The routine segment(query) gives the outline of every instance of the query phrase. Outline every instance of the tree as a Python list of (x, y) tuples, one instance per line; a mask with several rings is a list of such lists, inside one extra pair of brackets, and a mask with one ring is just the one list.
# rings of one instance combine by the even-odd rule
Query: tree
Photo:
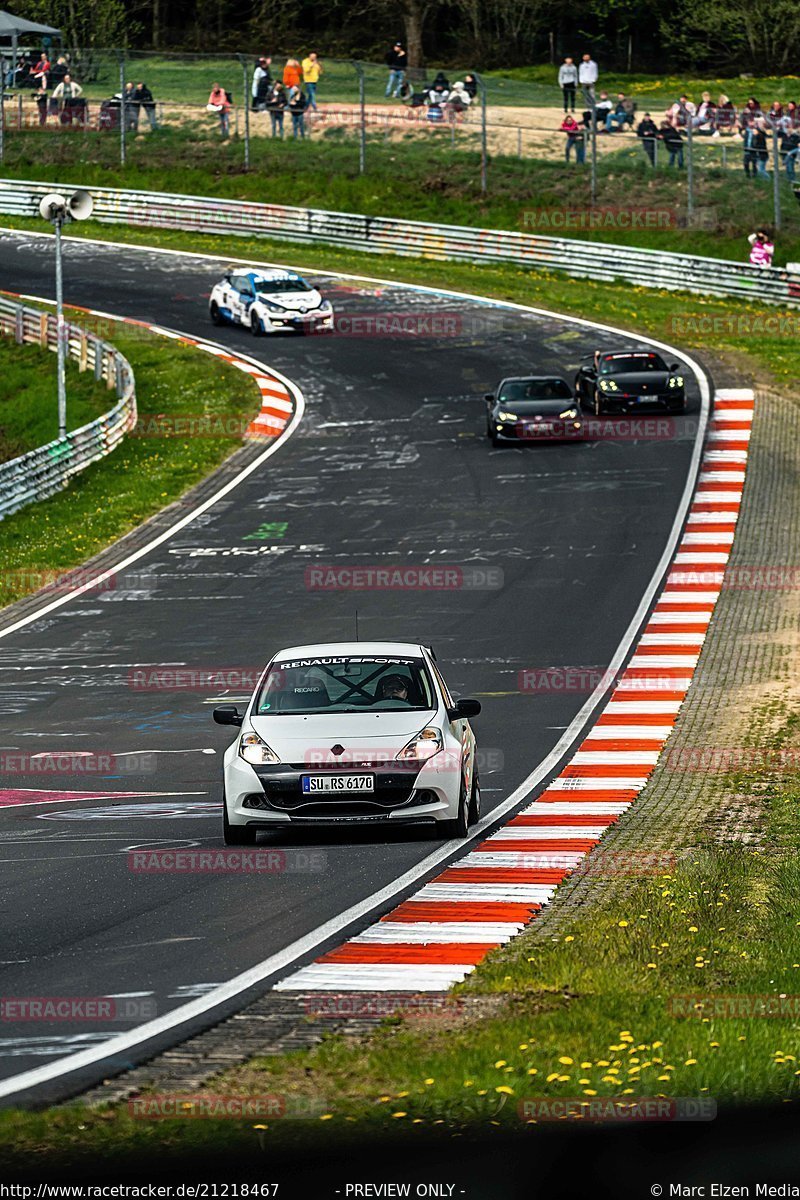
[(18, 0), (16, 7), (17, 15), (28, 19), (60, 28), (69, 47), (124, 47), (128, 45), (130, 36), (137, 32), (137, 23), (131, 20), (131, 7), (120, 0)]

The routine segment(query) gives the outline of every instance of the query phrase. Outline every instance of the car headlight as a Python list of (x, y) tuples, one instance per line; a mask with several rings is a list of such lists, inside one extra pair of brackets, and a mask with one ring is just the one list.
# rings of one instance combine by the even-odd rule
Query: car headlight
[(254, 731), (241, 735), (238, 753), (245, 761), (252, 765), (279, 764), (280, 760), (273, 750)]
[(319, 306), (319, 311), (328, 312), (331, 310), (331, 303), (327, 300), (322, 300)]
[(603, 391), (614, 392), (619, 390), (617, 382), (612, 379), (598, 379), (598, 387)]
[(560, 413), (559, 416), (560, 419), (573, 419), (577, 417), (578, 413), (576, 408), (572, 407)]
[(278, 313), (282, 313), (286, 311), (283, 307), (277, 304), (271, 302), (263, 301), (261, 302), (263, 307), (267, 309), (268, 311)]
[(517, 415), (511, 412), (505, 411), (499, 411), (497, 414), (497, 420), (501, 420), (514, 421), (518, 420)]
[(669, 388), (682, 388), (684, 385), (684, 378), (681, 376), (671, 376), (668, 381)]
[(429, 726), (422, 730), (410, 740), (407, 744), (396, 756), (396, 760), (407, 761), (423, 761), (428, 760), (443, 749), (443, 739), (441, 731), (435, 727)]

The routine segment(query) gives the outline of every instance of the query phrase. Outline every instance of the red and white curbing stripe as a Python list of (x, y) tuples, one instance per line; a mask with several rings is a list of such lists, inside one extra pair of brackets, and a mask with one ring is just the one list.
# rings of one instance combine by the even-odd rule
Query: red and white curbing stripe
[(203, 350), (214, 355), (232, 366), (249, 374), (253, 379), (261, 394), (261, 411), (247, 427), (245, 436), (250, 439), (276, 438), (282, 434), (294, 412), (293, 399), (286, 385), (264, 368), (242, 359), (211, 343), (182, 334), (178, 334), (159, 326), (146, 323), (130, 321), (126, 323), (140, 324), (153, 333), (170, 338)]
[(375, 924), (275, 985), (279, 991), (441, 991), (465, 978), (490, 950), (512, 939), (551, 898), (559, 882), (576, 867), (643, 789), (668, 738), (694, 674), (730, 554), (742, 496), (755, 397), (750, 389), (718, 390), (696, 491), (684, 533), (662, 591), (626, 669), (594, 725), (557, 778), (531, 804)]

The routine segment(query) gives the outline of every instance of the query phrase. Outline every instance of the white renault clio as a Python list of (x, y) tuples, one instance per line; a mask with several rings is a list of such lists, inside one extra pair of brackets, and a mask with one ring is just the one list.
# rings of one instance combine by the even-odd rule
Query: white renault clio
[(243, 716), (232, 704), (214, 708), (215, 722), (240, 728), (224, 759), (224, 838), (227, 845), (253, 845), (258, 831), (298, 825), (432, 823), (443, 837), (464, 837), (480, 815), (480, 785), (476, 762), (476, 742), (468, 720), (480, 714), (480, 702), (472, 699), (452, 700), (430, 648), (415, 644), (383, 642), (353, 642), (292, 647), (279, 652), (266, 667)]

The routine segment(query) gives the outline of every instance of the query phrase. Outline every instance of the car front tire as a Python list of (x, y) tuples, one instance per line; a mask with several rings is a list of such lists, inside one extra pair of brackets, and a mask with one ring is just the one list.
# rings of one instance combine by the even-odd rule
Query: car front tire
[(254, 337), (259, 337), (263, 335), (264, 329), (261, 319), (256, 313), (251, 313), (250, 318), (250, 326), (251, 332)]
[(446, 840), (466, 837), (469, 829), (469, 803), (466, 788), (462, 779), (459, 797), (458, 814), (454, 820), (449, 820), (441, 823), (440, 828), (441, 837)]
[(223, 838), (225, 846), (251, 846), (256, 844), (257, 829), (247, 826), (237, 826), (230, 823), (228, 817), (226, 800), (223, 793)]
[(468, 814), (468, 822), (470, 826), (474, 825), (480, 820), (482, 808), (482, 802), (479, 775), (475, 769), (470, 798)]
[(211, 301), (209, 312), (211, 321), (215, 326), (219, 326), (223, 324), (223, 318), (218, 305), (216, 301)]

